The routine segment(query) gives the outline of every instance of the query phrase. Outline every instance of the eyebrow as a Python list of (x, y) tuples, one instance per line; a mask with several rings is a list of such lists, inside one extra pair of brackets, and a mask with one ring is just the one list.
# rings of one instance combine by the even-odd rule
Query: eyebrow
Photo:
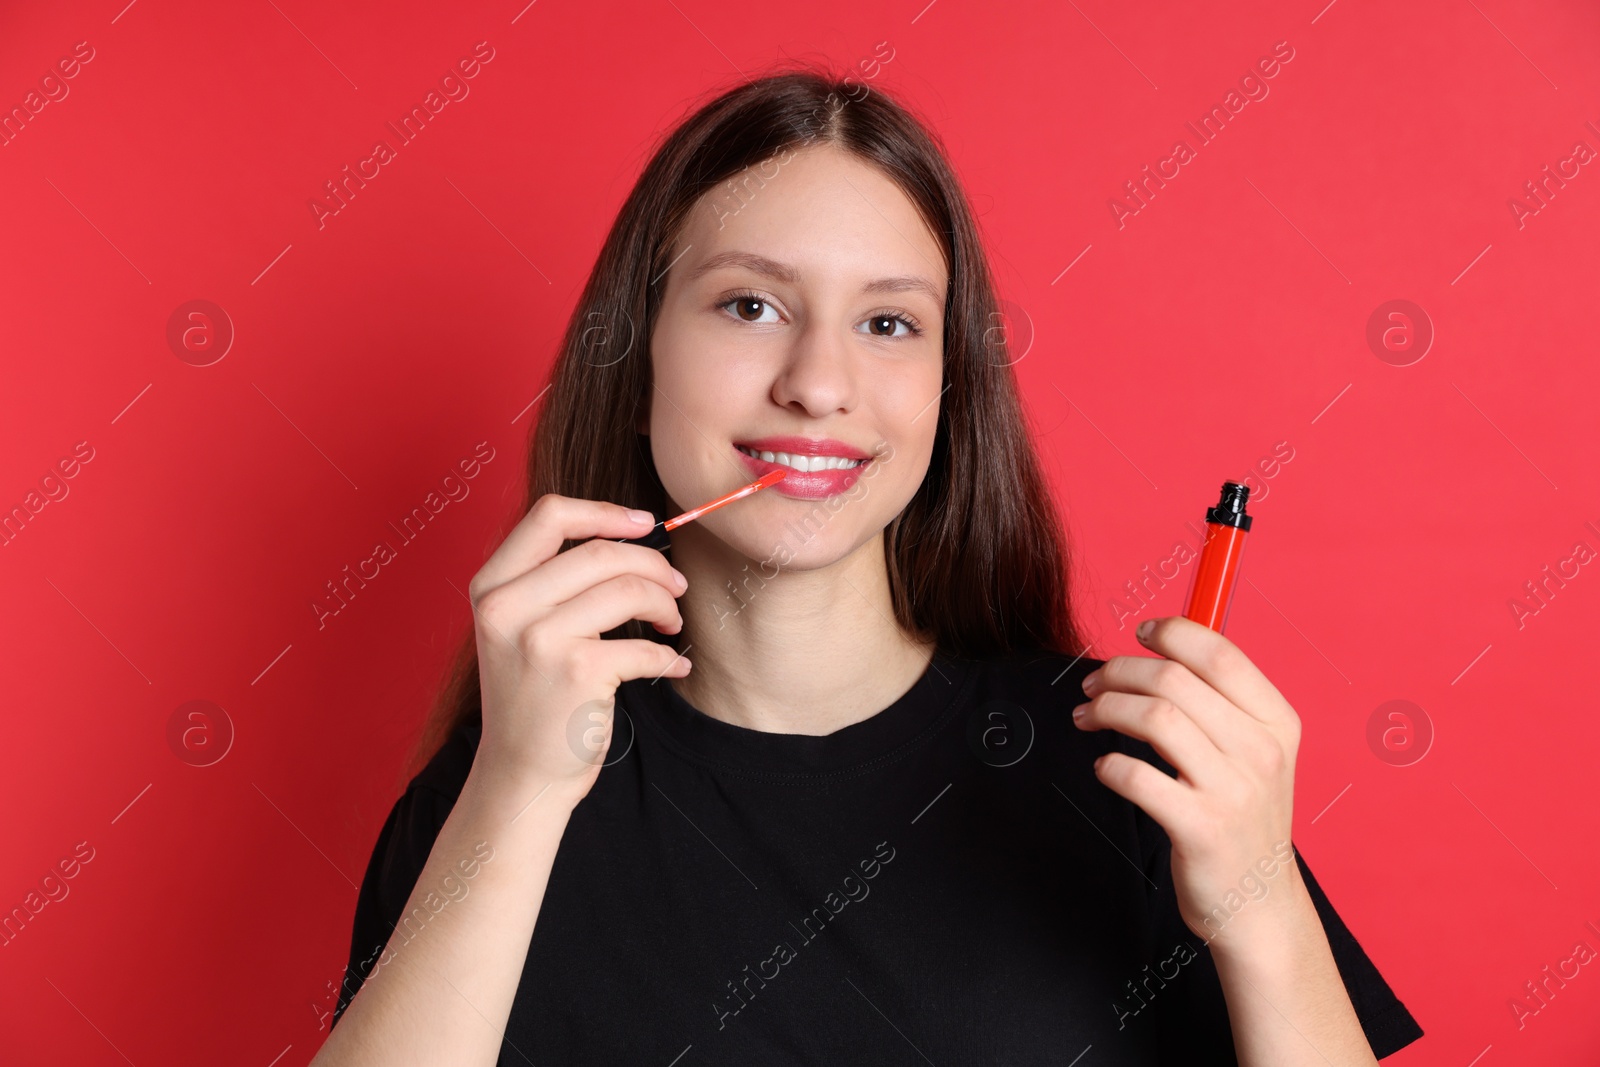
[[(799, 270), (792, 266), (755, 253), (731, 250), (712, 255), (690, 272), (684, 280), (691, 282), (715, 270), (727, 267), (739, 267), (793, 286), (799, 284), (801, 279)], [(915, 275), (905, 275), (876, 279), (865, 284), (862, 288), (863, 293), (921, 292), (928, 296), (942, 309), (944, 305), (944, 294), (927, 278)]]

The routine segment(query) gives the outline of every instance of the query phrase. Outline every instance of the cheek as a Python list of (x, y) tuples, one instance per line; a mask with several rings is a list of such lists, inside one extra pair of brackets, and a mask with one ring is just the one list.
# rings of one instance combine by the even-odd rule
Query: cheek
[(684, 507), (690, 506), (690, 500), (700, 488), (697, 484), (700, 471), (706, 466), (707, 437), (712, 433), (701, 412), (697, 411), (694, 397), (681, 392), (673, 393), (670, 383), (662, 383), (661, 391), (655, 391), (651, 405), (649, 442), (657, 473), (670, 496)]
[(857, 486), (858, 510), (866, 525), (883, 528), (911, 501), (926, 477), (938, 423), (942, 368), (936, 364), (909, 363), (885, 366), (862, 382), (863, 395), (871, 398), (870, 413), (864, 423), (871, 426), (889, 446), (863, 477)]
[(740, 415), (752, 409), (752, 388), (759, 392), (760, 386), (742, 378), (736, 366), (715, 362), (713, 357), (703, 355), (698, 359), (677, 359), (678, 353), (660, 352), (654, 366), (654, 379), (649, 406), (649, 443), (657, 474), (671, 499), (685, 509), (733, 487), (745, 473), (730, 443), (739, 426), (751, 423)]
[(942, 366), (929, 363), (898, 368), (891, 374), (886, 374), (872, 387), (878, 400), (875, 406), (881, 414), (881, 432), (894, 444), (896, 465), (925, 469), (936, 434), (943, 395)]

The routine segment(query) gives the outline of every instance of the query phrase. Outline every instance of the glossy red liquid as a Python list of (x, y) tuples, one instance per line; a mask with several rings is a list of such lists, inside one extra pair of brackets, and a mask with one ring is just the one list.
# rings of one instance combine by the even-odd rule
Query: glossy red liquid
[(1224, 523), (1207, 523), (1207, 534), (1192, 581), (1183, 615), (1220, 633), (1224, 630), (1239, 572), (1246, 531)]

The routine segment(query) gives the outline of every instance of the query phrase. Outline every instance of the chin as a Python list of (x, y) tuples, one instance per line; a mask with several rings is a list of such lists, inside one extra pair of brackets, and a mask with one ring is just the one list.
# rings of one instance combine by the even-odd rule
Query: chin
[(712, 522), (714, 515), (700, 521), (703, 532), (749, 560), (751, 569), (770, 579), (780, 571), (800, 571), (824, 568), (848, 557), (882, 531), (882, 524), (872, 525), (871, 518), (860, 513), (851, 515), (852, 502), (841, 496), (833, 501), (841, 505), (836, 512), (825, 500), (766, 500), (762, 515), (749, 512), (741, 516), (727, 516), (722, 523)]

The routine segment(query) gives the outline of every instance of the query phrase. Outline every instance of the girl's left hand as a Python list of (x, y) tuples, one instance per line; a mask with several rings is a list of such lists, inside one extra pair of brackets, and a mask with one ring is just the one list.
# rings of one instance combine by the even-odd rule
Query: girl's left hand
[(1084, 679), (1083, 690), (1091, 699), (1073, 710), (1081, 729), (1110, 728), (1146, 742), (1179, 773), (1176, 780), (1146, 761), (1115, 751), (1095, 761), (1096, 775), (1106, 786), (1144, 810), (1165, 829), (1171, 841), (1172, 872), (1181, 917), (1191, 932), (1210, 941), (1225, 921), (1231, 935), (1221, 943), (1239, 942), (1250, 928), (1270, 928), (1273, 923), (1244, 920), (1237, 929), (1231, 922), (1233, 910), (1272, 912), (1280, 909), (1227, 904), (1228, 900), (1264, 900), (1281, 867), (1287, 865), (1290, 885), (1302, 886), (1288, 844), (1291, 833), (1294, 767), (1302, 728), (1297, 713), (1254, 664), (1225, 636), (1178, 615), (1142, 622), (1136, 631), (1142, 644), (1162, 657), (1114, 656)]

